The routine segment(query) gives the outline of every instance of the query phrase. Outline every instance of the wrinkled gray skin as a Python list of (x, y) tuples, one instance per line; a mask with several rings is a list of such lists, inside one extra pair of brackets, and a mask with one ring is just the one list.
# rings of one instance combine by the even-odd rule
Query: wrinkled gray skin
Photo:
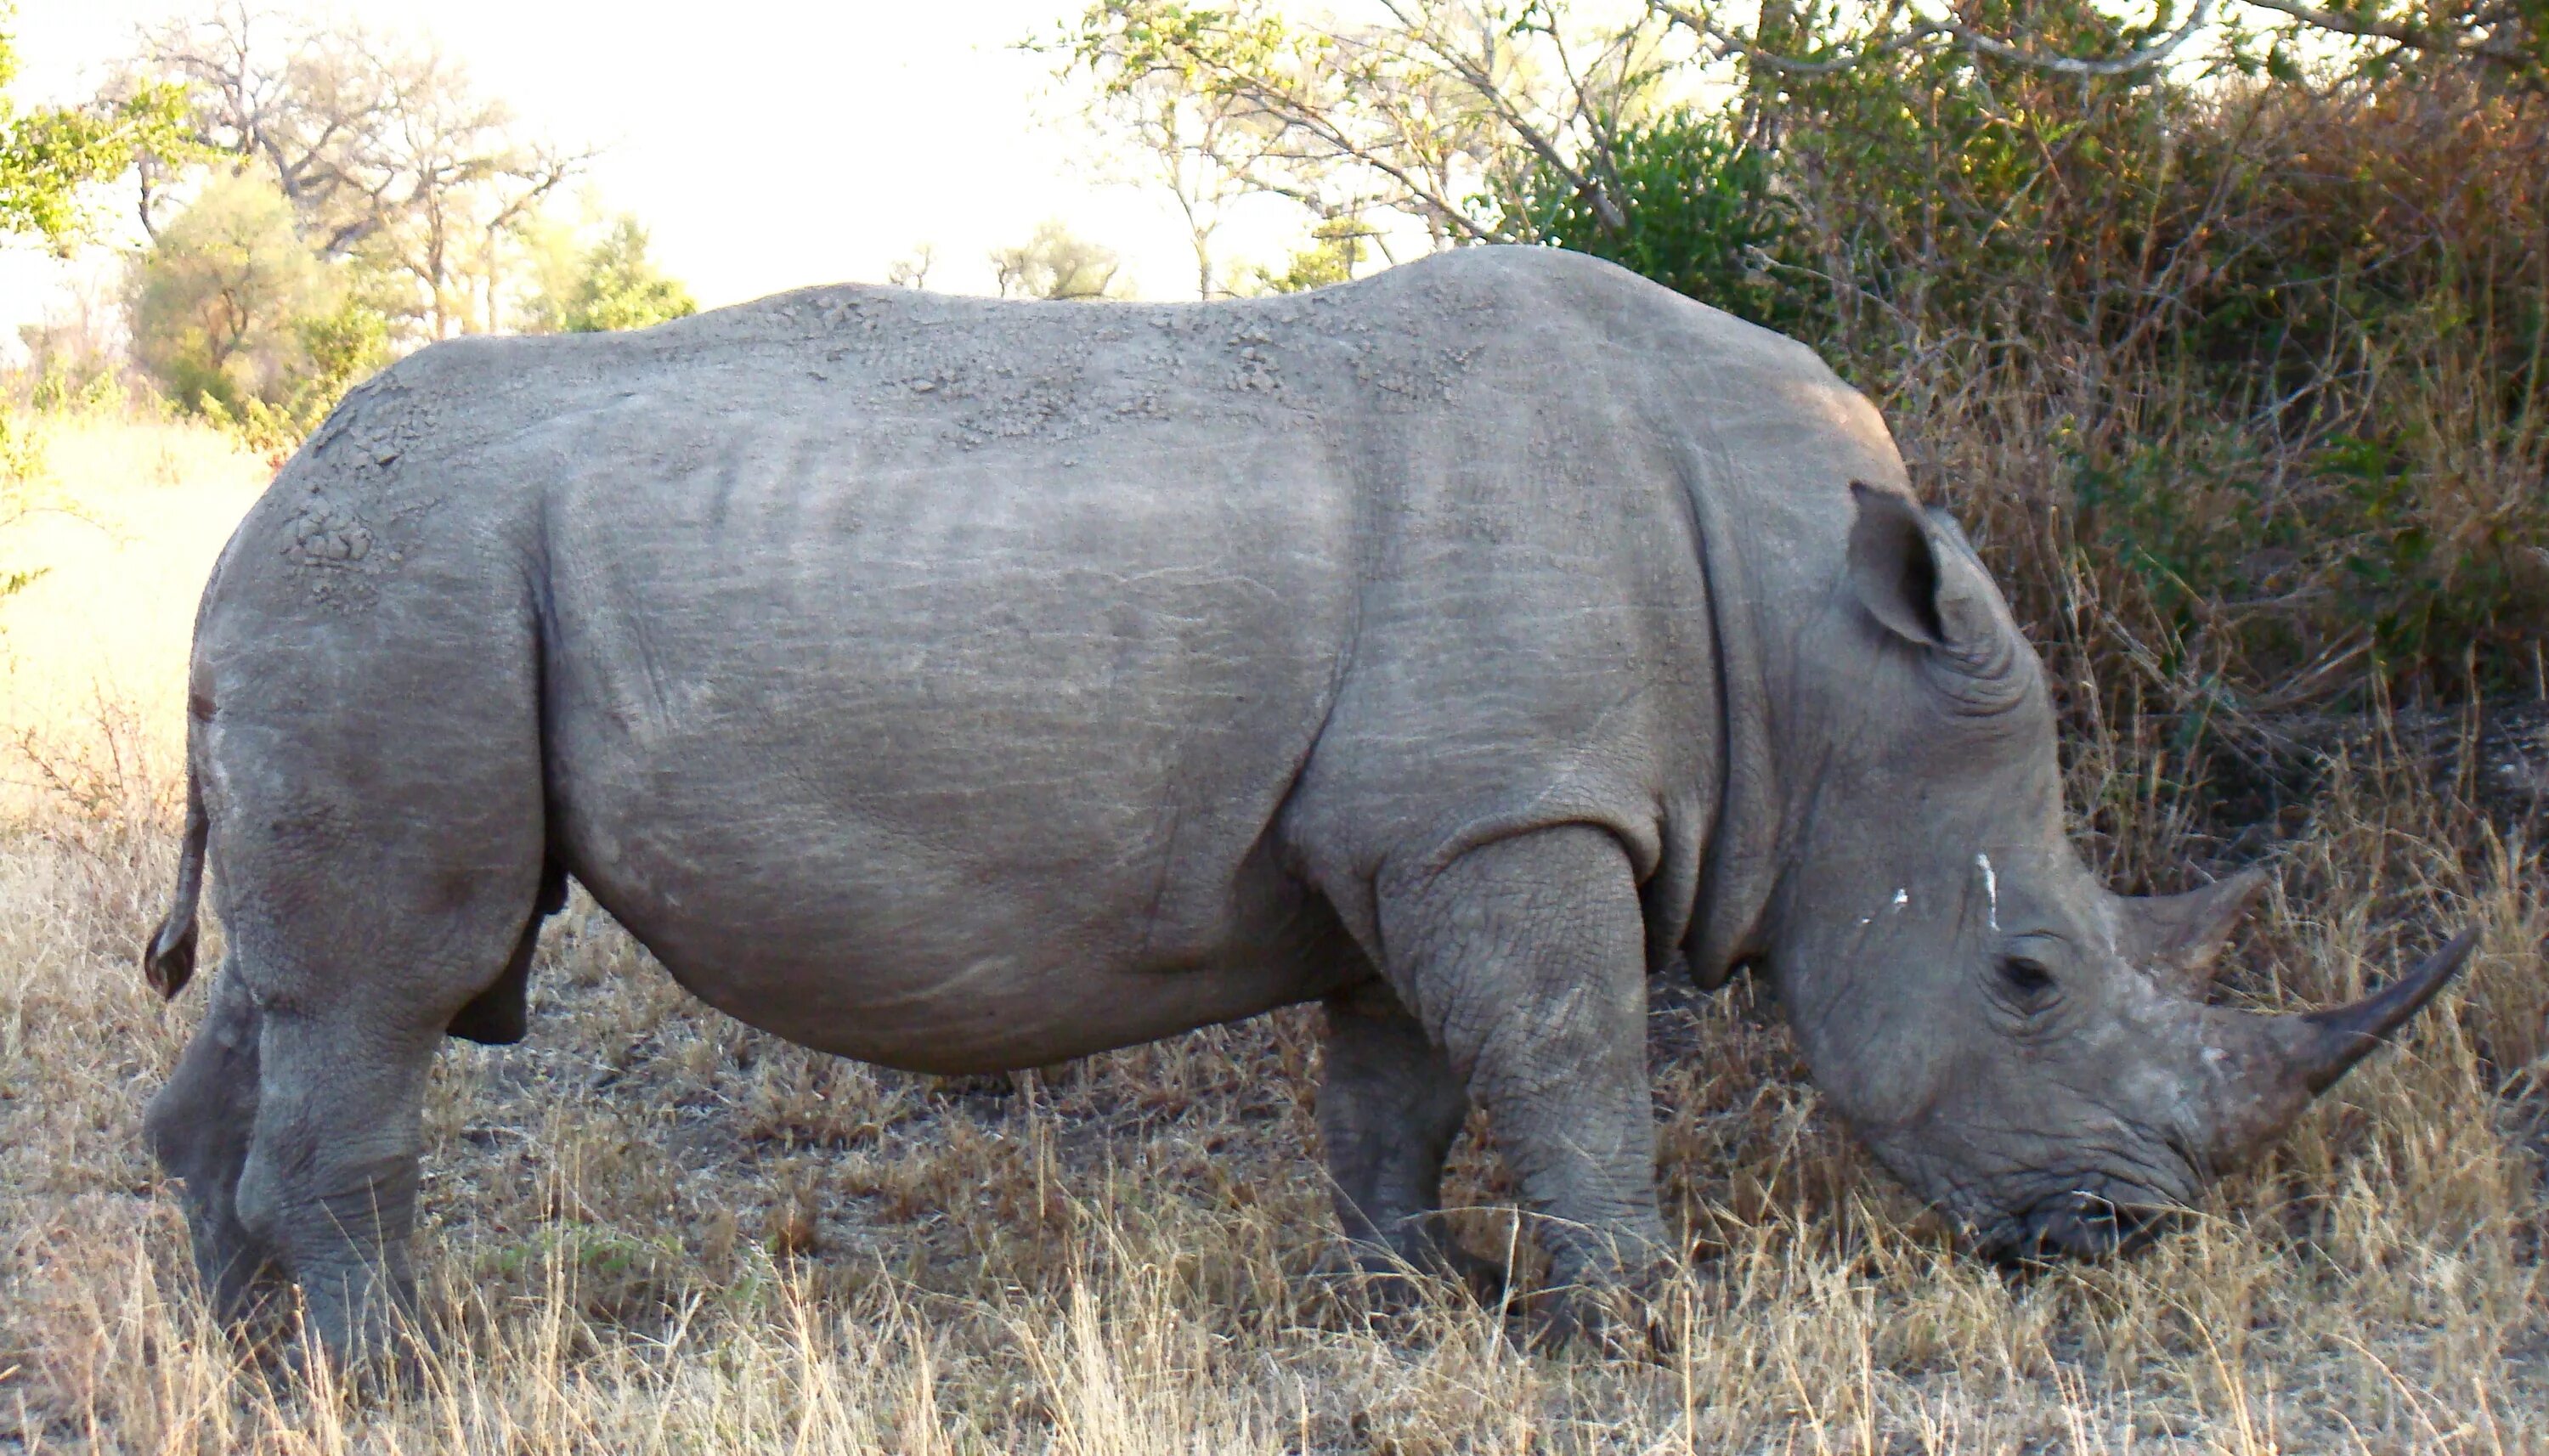
[(349, 397), (237, 528), (204, 596), (190, 672), (192, 809), (178, 904), (145, 960), (172, 996), (191, 970), (195, 887), (208, 857), (229, 950), (205, 1025), (145, 1119), (150, 1144), (183, 1184), (197, 1257), (225, 1315), (287, 1273), (339, 1356), (376, 1349), (406, 1304), (425, 1071), (441, 1038), (518, 1039), (531, 943), (570, 873), (709, 1004), (807, 1046), (940, 1073), (1043, 1064), (1314, 999), (1329, 1012), (1320, 1121), (1343, 1227), (1369, 1267), (1458, 1261), (1431, 1226), (1446, 1147), (1480, 1103), (1554, 1247), (1556, 1283), (1639, 1287), (1664, 1253), (1644, 1037), (1648, 973), (1685, 960), (1706, 984), (1750, 958), (1773, 970), (1819, 1083), (1896, 1170), (2000, 1250), (2097, 1250), (2277, 1128), (2373, 1028), (2209, 1011), (2189, 983), (2249, 886), (2165, 904), (2118, 899), (2089, 877), (2063, 837), (2053, 722), (2036, 662), (1954, 528), (1916, 509), (1879, 416), (1801, 347), (1581, 256), (1479, 248), (1306, 296), (1202, 307), (996, 304), (854, 287), (804, 291), (632, 334), (438, 343)]

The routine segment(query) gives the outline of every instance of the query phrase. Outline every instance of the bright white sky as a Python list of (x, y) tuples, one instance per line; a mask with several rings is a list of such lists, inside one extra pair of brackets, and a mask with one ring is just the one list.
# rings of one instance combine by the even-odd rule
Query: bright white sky
[[(1143, 296), (1192, 297), (1193, 266), (1183, 230), (1164, 193), (1126, 185), (1139, 162), (1105, 158), (1044, 57), (1014, 50), (1019, 39), (1052, 32), (1083, 7), (1079, 0), (831, 0), (819, 6), (726, 0), (710, 4), (549, 0), (339, 0), (316, 12), (414, 35), (420, 11), (448, 53), (463, 59), (482, 90), (510, 102), (531, 127), (563, 140), (606, 146), (592, 179), (607, 210), (634, 212), (652, 231), (654, 255), (709, 308), (810, 283), (883, 279), (889, 265), (923, 242), (936, 245), (931, 288), (990, 292), (989, 249), (1024, 240), (1041, 219), (1061, 217), (1079, 233), (1118, 250)], [(20, 0), (10, 33), (23, 68), (12, 94), (29, 103), (84, 98), (142, 24), (209, 8), (211, 0)], [(64, 270), (21, 245), (0, 249), (0, 339), (14, 345), (17, 323), (39, 318)], [(1268, 217), (1220, 241), (1222, 252), (1276, 262), (1294, 241), (1293, 219)], [(130, 215), (122, 192), (107, 197), (120, 219)]]

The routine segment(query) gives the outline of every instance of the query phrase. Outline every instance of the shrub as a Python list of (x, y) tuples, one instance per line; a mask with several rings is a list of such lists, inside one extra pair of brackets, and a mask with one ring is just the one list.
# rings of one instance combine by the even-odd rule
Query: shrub
[(1616, 230), (1605, 227), (1587, 199), (1545, 167), (1534, 173), (1519, 206), (1528, 215), (1504, 219), (1506, 228), (1614, 261), (1678, 291), (1774, 329), (1811, 336), (1830, 332), (1829, 312), (1822, 299), (1779, 276), (1781, 267), (1792, 273), (1805, 262), (1804, 231), (1794, 201), (1780, 190), (1770, 156), (1739, 136), (1735, 117), (1684, 109), (1670, 111), (1651, 124), (1622, 131), (1611, 160), (1628, 225)]
[(662, 274), (647, 256), (648, 234), (632, 218), (622, 217), (583, 258), (581, 272), (559, 312), (561, 328), (575, 333), (644, 327), (697, 313), (696, 302), (683, 284)]
[(250, 171), (212, 178), (194, 204), (167, 224), (136, 263), (131, 302), (134, 346), (141, 363), (175, 401), (193, 407), (207, 401), (235, 413), (248, 398), (278, 398), (303, 366), (297, 320), (325, 306), (330, 281), (325, 268), (296, 235), (291, 206), (273, 183)]
[[(1885, 407), (1919, 481), (1964, 515), (2039, 636), (2101, 683), (2159, 687), (2177, 707), (2292, 703), (2389, 687), (2442, 693), (2530, 682), (2549, 608), (2549, 102), (2434, 68), (2313, 85), (2233, 78), (2199, 87), (2136, 78), (2064, 79), (1951, 52), (1909, 54), (1793, 82), (1757, 79), (1737, 110), (1669, 113), (1628, 130), (1614, 149), (1627, 226), (1608, 230), (1550, 169), (1534, 174), (1520, 204), (1538, 237), (1618, 260), (1671, 287), (1805, 339)], [(2055, 48), (2092, 55), (2139, 40), (2084, 10), (2036, 7), (2028, 20)]]

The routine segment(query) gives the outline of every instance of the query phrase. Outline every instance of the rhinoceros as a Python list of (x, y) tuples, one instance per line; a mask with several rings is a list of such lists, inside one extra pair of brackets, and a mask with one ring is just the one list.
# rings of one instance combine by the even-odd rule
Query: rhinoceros
[(269, 1275), (299, 1282), (309, 1322), (339, 1358), (375, 1351), (409, 1307), (422, 1097), (440, 1041), (519, 1039), (534, 942), (571, 876), (710, 1006), (808, 1047), (925, 1073), (1034, 1067), (1315, 1000), (1326, 1010), (1318, 1126), (1347, 1248), (1373, 1271), (1462, 1263), (1435, 1221), (1444, 1158), (1472, 1104), (1484, 1107), (1564, 1288), (1639, 1291), (1667, 1258), (1645, 1042), (1649, 976), (1681, 967), (1711, 987), (1747, 963), (1771, 976), (1817, 1086), (1885, 1164), (2000, 1257), (2110, 1251), (2265, 1140), (2445, 983), (2467, 939), (2358, 1006), (2277, 1018), (2208, 1006), (2203, 972), (2257, 881), (2248, 875), (2168, 899), (2112, 894), (2066, 841), (2054, 711), (2037, 658), (1959, 529), (1917, 503), (1880, 414), (1804, 347), (1586, 256), (1478, 247), (1305, 295), (1204, 305), (998, 303), (849, 286), (801, 291), (628, 334), (438, 342), (354, 391), (283, 469), (229, 541), (204, 594), (190, 658), (187, 809), (175, 906), (142, 955), (162, 994), (187, 983), (206, 866), (228, 947), (204, 1021), (144, 1119), (147, 1142), (181, 1186), (196, 1259), (218, 1311), (236, 1318)]

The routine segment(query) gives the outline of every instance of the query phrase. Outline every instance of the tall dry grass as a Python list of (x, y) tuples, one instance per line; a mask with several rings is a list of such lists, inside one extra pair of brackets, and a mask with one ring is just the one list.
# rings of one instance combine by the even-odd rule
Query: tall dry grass
[[(1292, 1012), (1003, 1081), (944, 1081), (876, 1070), (793, 1048), (701, 1009), (581, 897), (548, 931), (533, 979), (532, 1036), (516, 1048), (448, 1047), (434, 1078), (422, 1249), (437, 1345), (413, 1391), (348, 1392), (291, 1356), (288, 1325), (254, 1344), (208, 1327), (194, 1297), (180, 1217), (137, 1138), (140, 1105), (169, 1070), (204, 997), (159, 1006), (132, 963), (173, 872), (176, 690), (187, 613), (226, 520), (245, 504), (257, 471), (203, 435), (64, 424), (51, 447), (68, 501), (92, 519), (0, 534), (0, 552), (42, 556), (49, 574), (0, 607), (11, 796), (0, 810), (0, 1446), (23, 1451), (341, 1451), (1445, 1452), (2549, 1451), (2549, 1315), (2541, 1299), (2545, 901), (2529, 840), (2485, 829), (2457, 779), (2393, 734), (2348, 740), (2284, 849), (2281, 885), (2242, 939), (2229, 994), (2267, 1006), (2342, 996), (2403, 963), (2423, 924), (2474, 920), (2489, 931), (2475, 969), (2407, 1045), (2359, 1069), (2264, 1167), (2223, 1187), (2193, 1227), (2129, 1262), (2013, 1281), (1960, 1256), (1825, 1116), (1772, 1013), (1745, 986), (1705, 1000), (1661, 984), (1651, 1026), (1668, 1220), (1687, 1235), (1672, 1350), (1652, 1360), (1515, 1348), (1498, 1317), (1449, 1293), (1377, 1326), (1324, 1274), (1335, 1253), (1310, 1118), (1318, 1052), (1306, 1015)], [(2078, 801), (2104, 816), (2100, 852), (2122, 869), (2207, 845), (2170, 778), (2174, 739), (2100, 719), (2076, 751)], [(1530, 1251), (1496, 1162), (1468, 1141), (1450, 1184), (1472, 1247)]]

